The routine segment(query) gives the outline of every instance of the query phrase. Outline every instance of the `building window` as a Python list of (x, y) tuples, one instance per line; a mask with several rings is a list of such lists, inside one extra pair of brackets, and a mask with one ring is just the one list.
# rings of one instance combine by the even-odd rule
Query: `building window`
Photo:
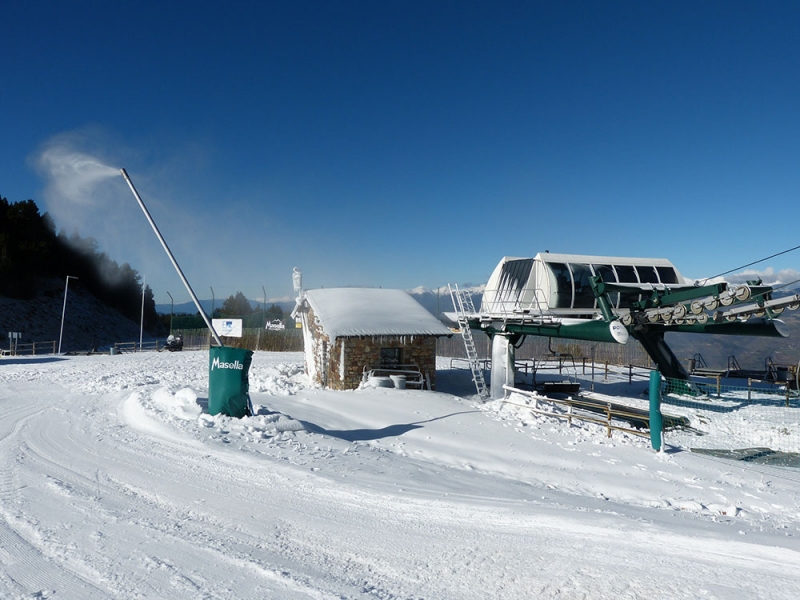
[[(612, 266), (610, 265), (598, 265), (592, 265), (595, 275), (600, 276), (603, 282), (612, 283), (616, 283), (617, 281), (616, 275)], [(619, 303), (619, 293), (616, 292), (608, 294), (611, 305), (616, 308)]]
[(590, 280), (592, 274), (588, 264), (582, 264), (570, 263), (573, 275), (574, 287), (574, 297), (573, 308), (593, 308), (595, 303), (595, 298), (591, 287)]
[(401, 357), (401, 348), (380, 348), (380, 366), (386, 368), (395, 368), (402, 364)]
[(674, 268), (670, 267), (656, 267), (660, 280), (662, 284), (679, 284), (677, 274)]
[[(632, 265), (614, 265), (617, 276), (620, 283), (638, 283), (639, 281), (637, 277), (636, 271)], [(634, 302), (639, 301), (640, 297), (638, 294), (629, 294), (620, 294), (621, 298), (620, 297), (619, 308), (631, 308), (633, 303)]]
[(572, 280), (571, 274), (566, 264), (562, 263), (546, 263), (552, 275), (555, 285), (555, 294), (554, 296), (551, 288), (550, 308), (571, 308), (573, 299)]
[(639, 277), (640, 283), (651, 283), (655, 284), (659, 283), (657, 272), (653, 266), (640, 266), (642, 265), (636, 267)]

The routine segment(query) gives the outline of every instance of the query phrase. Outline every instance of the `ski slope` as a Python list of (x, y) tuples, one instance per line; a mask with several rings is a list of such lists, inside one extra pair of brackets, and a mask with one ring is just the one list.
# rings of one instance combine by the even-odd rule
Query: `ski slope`
[(272, 598), (450, 598), (454, 599), (513, 598), (800, 598), (800, 471), (716, 460), (682, 451), (653, 452), (647, 440), (585, 423), (572, 425), (495, 402), (482, 404), (470, 392), (468, 371), (450, 370), (443, 360), (438, 392), (377, 388), (340, 393), (310, 388), (302, 370), (303, 354), (256, 353), (250, 373), (251, 395), (258, 414), (240, 420), (208, 415), (205, 407), (208, 373), (207, 351), (100, 356), (1, 358), (0, 366), (0, 598), (212, 598), (227, 599)]

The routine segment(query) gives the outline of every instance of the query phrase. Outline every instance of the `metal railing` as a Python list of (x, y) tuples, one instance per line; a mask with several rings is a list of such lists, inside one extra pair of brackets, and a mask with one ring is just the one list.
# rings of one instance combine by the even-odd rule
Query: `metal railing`
[[(541, 288), (525, 288), (518, 290), (484, 290), (479, 313), (493, 316), (504, 317), (518, 317), (525, 314), (541, 318), (549, 308), (549, 304)], [(526, 295), (533, 295), (532, 301), (522, 302), (518, 299)]]
[(117, 342), (112, 347), (111, 353), (114, 354), (126, 352), (158, 351), (164, 348), (165, 343), (161, 343), (158, 339), (153, 341), (139, 342)]
[[(530, 399), (531, 404), (523, 404), (502, 400), (504, 404), (525, 409), (533, 413), (566, 420), (571, 425), (573, 419), (599, 424), (606, 428), (608, 438), (612, 437), (612, 431), (621, 431), (643, 437), (649, 437), (649, 418), (646, 413), (632, 409), (627, 410), (609, 403), (601, 403), (570, 398), (566, 399), (559, 399), (538, 395), (537, 393), (519, 389), (508, 385), (503, 385), (506, 391), (523, 395)], [(631, 422), (643, 425), (638, 429), (630, 426)], [(551, 409), (547, 410), (539, 407), (540, 403)], [(628, 426), (622, 424), (627, 422)]]
[(56, 354), (57, 342), (55, 341), (46, 341), (44, 342), (20, 343), (15, 343), (8, 349), (1, 350), (3, 355), (14, 356), (27, 356)]

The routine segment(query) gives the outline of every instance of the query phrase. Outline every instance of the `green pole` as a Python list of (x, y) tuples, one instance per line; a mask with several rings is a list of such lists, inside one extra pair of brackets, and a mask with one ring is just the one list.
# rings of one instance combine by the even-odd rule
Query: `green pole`
[(651, 444), (654, 450), (660, 451), (662, 444), (663, 418), (661, 411), (661, 375), (659, 371), (653, 370), (650, 374), (649, 399), (649, 410), (650, 432)]

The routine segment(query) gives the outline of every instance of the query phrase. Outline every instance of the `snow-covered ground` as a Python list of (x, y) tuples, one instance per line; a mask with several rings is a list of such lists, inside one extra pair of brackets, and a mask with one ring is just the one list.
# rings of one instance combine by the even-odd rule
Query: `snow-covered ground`
[[(208, 352), (0, 359), (0, 598), (456, 598), (786, 598), (800, 598), (800, 470), (725, 461), (673, 448), (654, 453), (647, 439), (617, 431), (609, 439), (603, 426), (577, 421), (572, 424), (502, 402), (478, 403), (467, 373), (441, 360), (438, 392), (377, 388), (341, 393), (310, 388), (302, 370), (303, 354), (256, 353), (250, 373), (251, 394), (258, 415), (238, 420), (209, 414), (205, 408), (208, 373)], [(647, 383), (627, 384), (637, 397)], [(527, 398), (517, 394), (509, 399), (523, 405)]]

